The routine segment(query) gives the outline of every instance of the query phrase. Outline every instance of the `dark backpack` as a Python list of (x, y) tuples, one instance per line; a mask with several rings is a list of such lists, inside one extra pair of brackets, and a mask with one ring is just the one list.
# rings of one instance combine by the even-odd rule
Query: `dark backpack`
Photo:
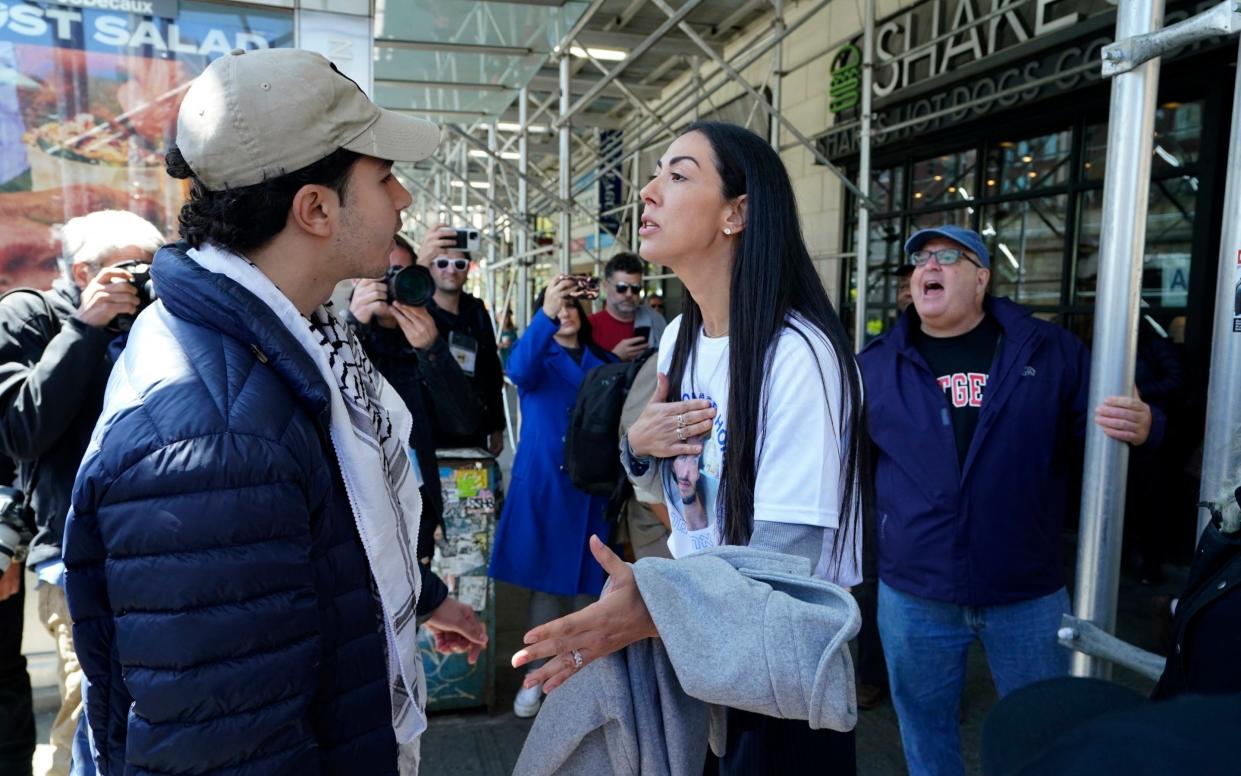
[(609, 496), (614, 503), (609, 506), (609, 515), (615, 514), (626, 491), (627, 478), (620, 461), (618, 444), (620, 420), (625, 400), (636, 377), (645, 362), (656, 351), (652, 347), (633, 361), (601, 365), (590, 371), (579, 388), (564, 441), (564, 458), (565, 470), (574, 486), (590, 495)]

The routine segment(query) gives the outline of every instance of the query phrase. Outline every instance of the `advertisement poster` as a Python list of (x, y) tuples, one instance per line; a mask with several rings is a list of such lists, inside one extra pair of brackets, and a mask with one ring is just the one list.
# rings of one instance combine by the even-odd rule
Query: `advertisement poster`
[(214, 59), (233, 50), (292, 46), (294, 16), (289, 12), (181, 0), (80, 0), (58, 4), (0, 3), (0, 290), (18, 286), (47, 288), (58, 271), (59, 227), (70, 218), (103, 209), (128, 209), (148, 219), (172, 239), (176, 234), (176, 219), (188, 185), (163, 174), (163, 154), (175, 137), (176, 114), (188, 83)]

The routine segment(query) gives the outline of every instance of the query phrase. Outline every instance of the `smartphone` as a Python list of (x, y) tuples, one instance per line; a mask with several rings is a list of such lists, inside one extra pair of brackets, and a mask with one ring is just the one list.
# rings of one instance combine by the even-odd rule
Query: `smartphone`
[(634, 328), (634, 337), (639, 337), (645, 340), (649, 341), (650, 338), (651, 326), (639, 326)]
[(455, 228), (455, 242), (452, 247), (453, 249), (469, 252), (475, 252), (481, 249), (481, 238), (478, 230), (471, 228)]
[(576, 285), (575, 291), (570, 292), (569, 296), (581, 299), (597, 299), (599, 292), (599, 282), (598, 278), (588, 275), (569, 275)]

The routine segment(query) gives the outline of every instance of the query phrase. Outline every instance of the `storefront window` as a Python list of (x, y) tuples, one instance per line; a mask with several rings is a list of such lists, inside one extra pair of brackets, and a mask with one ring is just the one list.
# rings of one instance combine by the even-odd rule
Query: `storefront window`
[[(173, 180), (163, 173), (163, 155), (175, 135), (176, 114), (188, 82), (212, 60), (233, 50), (293, 45), (293, 13), (200, 2), (154, 0), (155, 11), (168, 17), (144, 17), (83, 8), (46, 9), (32, 5), (9, 5), (7, 23), (0, 24), (0, 112), (0, 287), (27, 286), (46, 287), (57, 271), (56, 260), (60, 253), (57, 227), (70, 218), (101, 209), (128, 209), (144, 216), (172, 238), (186, 182)], [(17, 9), (25, 9), (19, 23)]]
[(890, 218), (871, 222), (868, 261), (868, 305), (894, 303), (895, 291), (895, 271), (904, 259), (903, 247), (904, 235), (900, 232), (900, 219)]
[(910, 207), (916, 208), (969, 201), (975, 198), (975, 172), (977, 164), (977, 153), (975, 149), (968, 150), (915, 162), (911, 178), (911, 196)]
[(910, 234), (919, 229), (940, 226), (949, 224), (973, 229), (972, 219), (974, 208), (959, 208), (954, 210), (920, 214), (910, 218)]
[(1106, 160), (1107, 124), (1096, 124), (1085, 127), (1085, 139), (1083, 155), (1083, 167), (1082, 174), (1084, 179), (1094, 181), (1101, 181), (1104, 175)]
[(980, 232), (986, 242), (990, 256), (992, 269), (991, 292), (999, 296), (1006, 296), (1028, 305), (1059, 305), (1061, 297), (1068, 204), (1068, 194), (1052, 197), (1033, 198), (990, 206), (983, 209)]
[(1176, 172), (1187, 166), (1198, 163), (1202, 122), (1202, 102), (1182, 103), (1169, 102), (1159, 107), (1156, 112), (1154, 135), (1154, 153), (1152, 173), (1157, 176)]
[[(1157, 176), (1172, 174), (1197, 163), (1199, 157), (1202, 122), (1202, 102), (1169, 102), (1157, 107), (1154, 125), (1154, 142), (1152, 164), (1152, 175)], [(1083, 171), (1084, 177), (1089, 180), (1103, 180), (1106, 162), (1107, 123), (1087, 126)]]
[(1067, 129), (1063, 131), (1028, 139), (1014, 141), (1008, 140), (1000, 141), (990, 148), (987, 161), (984, 196), (1008, 195), (1035, 191), (1067, 183), (1070, 177), (1071, 167), (1072, 133)]
[(903, 167), (890, 167), (872, 171), (872, 177), (870, 195), (879, 203), (878, 212), (888, 212), (900, 209), (902, 201), (904, 171)]
[[(1196, 181), (1189, 176), (1153, 181), (1150, 194), (1142, 277), (1142, 296), (1147, 303), (1157, 307), (1184, 307), (1188, 302), (1188, 289), (1196, 195)], [(1102, 218), (1102, 191), (1084, 192), (1080, 207), (1076, 285), (1078, 300), (1092, 300), (1095, 294), (1098, 270), (1100, 230)]]

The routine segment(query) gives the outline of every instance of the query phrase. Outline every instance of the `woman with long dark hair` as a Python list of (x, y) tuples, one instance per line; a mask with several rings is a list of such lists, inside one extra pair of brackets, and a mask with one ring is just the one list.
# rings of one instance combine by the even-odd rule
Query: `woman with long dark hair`
[[(803, 241), (792, 186), (779, 157), (767, 142), (741, 127), (704, 121), (693, 125), (670, 146), (642, 194), (641, 256), (671, 269), (687, 288), (681, 316), (669, 324), (659, 350), (660, 386), (641, 418), (629, 430), (624, 458), (632, 479), (661, 478), (672, 525), (670, 547), (676, 558), (722, 544), (745, 545), (807, 557), (819, 577), (847, 587), (860, 581), (861, 528), (868, 472), (861, 380), (849, 339), (821, 283)], [(560, 656), (529, 677), (552, 690), (591, 660), (657, 633), (628, 568), (592, 539), (592, 551), (614, 578), (608, 593), (595, 607), (530, 632), (515, 664), (555, 654)], [(853, 734), (811, 730), (805, 721), (782, 720), (729, 709), (727, 754), (719, 764), (719, 773), (780, 772), (804, 769), (809, 762), (827, 773), (854, 771)]]
[[(593, 342), (589, 322), (578, 300), (569, 296), (577, 286), (573, 279), (560, 277), (536, 299), (537, 313), (509, 356), (507, 374), (518, 388), (522, 416), (521, 435), (503, 511), (495, 535), (489, 575), (532, 590), (528, 619), (531, 629), (559, 617), (564, 604), (578, 611), (599, 596), (605, 575), (587, 551), (587, 538), (595, 534), (607, 537), (606, 498), (589, 495), (575, 488), (564, 471), (564, 438), (578, 389), (587, 371), (616, 359)], [(542, 697), (537, 683), (519, 693), (513, 708), (518, 716), (529, 717), (537, 713)], [(613, 454), (613, 450), (600, 450), (599, 455)]]

